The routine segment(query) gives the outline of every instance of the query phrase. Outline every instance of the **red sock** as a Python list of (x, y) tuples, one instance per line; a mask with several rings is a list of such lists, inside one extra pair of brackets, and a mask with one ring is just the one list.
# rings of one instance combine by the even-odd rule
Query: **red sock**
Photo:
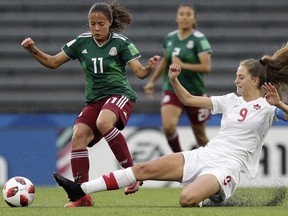
[(89, 180), (89, 162), (88, 151), (87, 149), (83, 149), (81, 150), (76, 150), (71, 152), (71, 165), (73, 177), (76, 183), (80, 184)]
[(173, 136), (169, 137), (167, 137), (167, 139), (168, 143), (171, 148), (173, 152), (181, 152), (182, 150), (180, 146), (179, 137), (178, 138), (178, 133), (175, 133)]
[(104, 137), (115, 156), (122, 167), (125, 168), (133, 166), (133, 162), (132, 157), (128, 148), (127, 142), (122, 134), (118, 129), (114, 127), (104, 135)]

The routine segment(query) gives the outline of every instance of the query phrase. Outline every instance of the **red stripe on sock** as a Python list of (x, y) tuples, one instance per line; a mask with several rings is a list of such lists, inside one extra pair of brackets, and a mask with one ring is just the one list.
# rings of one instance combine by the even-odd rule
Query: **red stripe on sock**
[(106, 184), (107, 190), (112, 190), (119, 189), (118, 183), (117, 182), (113, 173), (112, 172), (108, 175), (104, 175), (102, 176)]

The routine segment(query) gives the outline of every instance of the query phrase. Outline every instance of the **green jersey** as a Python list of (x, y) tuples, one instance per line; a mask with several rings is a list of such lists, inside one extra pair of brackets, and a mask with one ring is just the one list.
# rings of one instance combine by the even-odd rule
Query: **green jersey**
[[(163, 91), (168, 90), (173, 91), (173, 88), (170, 83), (168, 75), (169, 67), (171, 63), (173, 56), (177, 56), (182, 62), (192, 64), (196, 64), (200, 63), (198, 55), (202, 53), (212, 53), (211, 47), (208, 41), (204, 35), (200, 32), (196, 30), (189, 36), (184, 39), (180, 39), (178, 35), (179, 31), (175, 30), (167, 35), (164, 39), (163, 43), (165, 54), (166, 59), (167, 57), (168, 63), (165, 68), (163, 87)], [(193, 94), (201, 94), (206, 93), (206, 88), (204, 84), (203, 77), (203, 73), (195, 71), (186, 70), (182, 69), (180, 75), (177, 77), (186, 90)]]
[(125, 68), (127, 63), (132, 60), (140, 57), (140, 54), (131, 41), (126, 37), (120, 34), (110, 33), (108, 41), (102, 45), (98, 45), (89, 31), (80, 35), (75, 39), (63, 46), (62, 49), (69, 58), (74, 60), (79, 59), (86, 76), (85, 101), (87, 104), (112, 95), (123, 95), (128, 97), (133, 102), (135, 102), (137, 98), (136, 92), (132, 88), (128, 82), (127, 75)]

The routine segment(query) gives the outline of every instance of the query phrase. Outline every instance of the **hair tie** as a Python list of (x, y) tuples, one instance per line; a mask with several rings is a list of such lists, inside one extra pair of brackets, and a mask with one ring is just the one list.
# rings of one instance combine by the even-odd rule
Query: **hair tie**
[(266, 65), (264, 61), (261, 59), (259, 59), (259, 63), (264, 66)]

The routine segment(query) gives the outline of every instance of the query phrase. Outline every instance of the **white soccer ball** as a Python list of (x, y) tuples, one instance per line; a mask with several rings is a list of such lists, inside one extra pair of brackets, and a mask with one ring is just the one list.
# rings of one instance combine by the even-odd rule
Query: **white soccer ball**
[(15, 176), (17, 177), (13, 177), (6, 182), (3, 188), (3, 197), (6, 203), (11, 207), (27, 207), (33, 203), (35, 196), (35, 189), (33, 183), (28, 179), (24, 177), (20, 176)]

